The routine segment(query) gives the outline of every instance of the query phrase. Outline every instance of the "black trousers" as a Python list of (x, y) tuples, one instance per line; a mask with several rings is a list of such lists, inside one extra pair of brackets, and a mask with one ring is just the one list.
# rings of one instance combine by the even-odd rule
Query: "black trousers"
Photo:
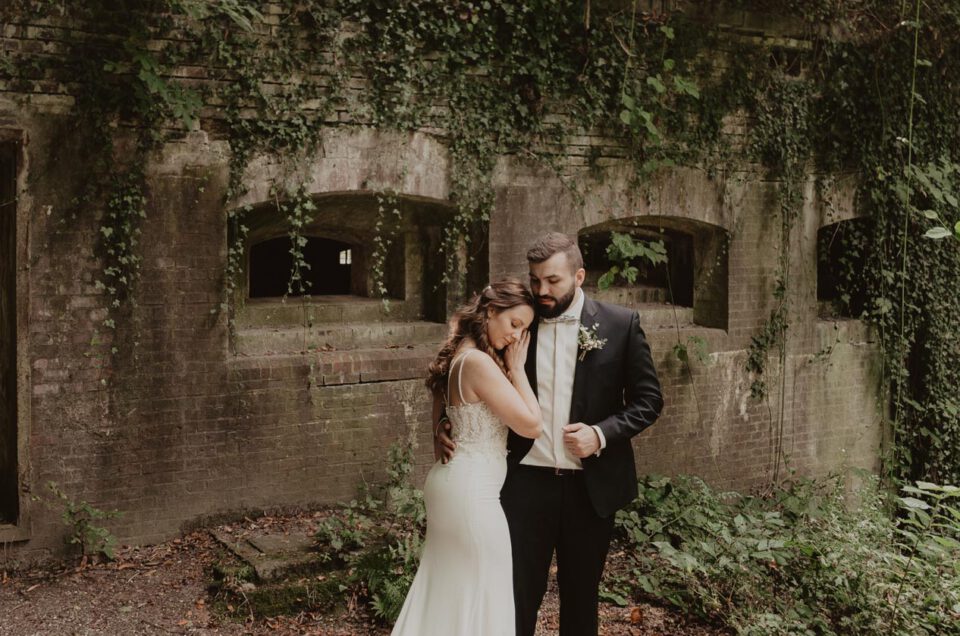
[(560, 636), (596, 636), (598, 632), (598, 590), (614, 526), (614, 517), (602, 518), (597, 515), (589, 499), (582, 473), (557, 475), (553, 470), (519, 465), (510, 469), (501, 493), (501, 500), (509, 526), (512, 544), (514, 587), (517, 627), (517, 636), (534, 636), (539, 608), (546, 590), (549, 569), (555, 550), (557, 556), (560, 605)]

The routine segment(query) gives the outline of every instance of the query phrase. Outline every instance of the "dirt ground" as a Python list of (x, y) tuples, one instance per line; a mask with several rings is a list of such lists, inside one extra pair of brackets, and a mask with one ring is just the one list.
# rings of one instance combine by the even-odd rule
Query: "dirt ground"
[[(302, 614), (298, 616), (256, 620), (244, 615), (242, 606), (224, 611), (208, 591), (213, 564), (223, 557), (223, 550), (206, 529), (160, 545), (140, 548), (121, 548), (114, 563), (78, 564), (13, 572), (0, 572), (0, 635), (32, 636), (141, 635), (165, 634), (244, 635), (387, 636), (390, 628), (373, 622), (360, 607), (346, 607), (336, 615)], [(689, 621), (674, 611), (647, 604), (624, 608), (602, 604), (600, 633), (609, 636), (651, 636), (655, 635), (718, 636), (725, 632)], [(558, 605), (552, 583), (541, 612), (538, 636), (556, 636)], [(289, 516), (244, 521), (255, 528), (265, 524), (302, 526), (305, 517)]]

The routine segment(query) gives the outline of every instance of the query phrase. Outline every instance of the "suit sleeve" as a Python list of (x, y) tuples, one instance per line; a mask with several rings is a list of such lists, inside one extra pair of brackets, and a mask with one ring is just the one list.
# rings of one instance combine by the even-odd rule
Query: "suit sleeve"
[(637, 312), (633, 312), (630, 323), (627, 344), (624, 394), (625, 406), (621, 411), (615, 413), (596, 424), (602, 431), (607, 444), (628, 440), (650, 426), (659, 416), (663, 406), (661, 390), (649, 347), (639, 323), (639, 316)]

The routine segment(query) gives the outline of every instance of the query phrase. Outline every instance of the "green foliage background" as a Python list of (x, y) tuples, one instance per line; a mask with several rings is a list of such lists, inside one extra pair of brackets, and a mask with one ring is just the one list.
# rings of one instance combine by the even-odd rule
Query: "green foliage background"
[[(802, 201), (802, 184), (813, 173), (822, 183), (844, 175), (856, 180), (858, 205), (872, 221), (843, 234), (842, 299), (866, 299), (852, 309), (877, 327), (884, 355), (893, 442), (889, 473), (947, 483), (960, 480), (960, 419), (958, 415), (959, 241), (929, 239), (929, 230), (948, 232), (957, 222), (960, 13), (958, 0), (926, 4), (877, 0), (740, 0), (723, 6), (798, 20), (805, 35), (799, 48), (761, 43), (710, 28), (715, 2), (683, 4), (692, 11), (647, 15), (636, 2), (477, 0), (308, 0), (272, 6), (258, 0), (92, 0), (81, 3), (15, 0), (1, 10), (4, 24), (17, 25), (40, 19), (77, 28), (66, 32), (68, 59), (8, 51), (0, 60), (0, 78), (25, 93), (49, 78), (64, 82), (76, 96), (75, 115), (90, 138), (89, 187), (77, 201), (77, 215), (99, 209), (104, 265), (101, 283), (116, 311), (103, 325), (113, 329), (123, 304), (135, 298), (140, 222), (144, 213), (144, 158), (160, 143), (199, 125), (231, 143), (231, 198), (242, 190), (241, 172), (254, 152), (273, 152), (292, 168), (317, 149), (340, 109), (385, 130), (439, 130), (452, 155), (452, 196), (459, 212), (450, 227), (448, 246), (487, 219), (494, 201), (490, 178), (497, 158), (511, 153), (561, 172), (564, 140), (592, 130), (618, 140), (641, 188), (655, 170), (675, 164), (697, 165), (712, 173), (744, 163), (759, 166), (779, 183), (782, 260), (778, 272), (776, 308), (749, 352), (757, 397), (765, 396), (762, 371), (772, 354), (785, 355), (791, 283), (787, 254)], [(722, 133), (725, 117), (744, 113), (750, 122), (747, 152), (734, 150)], [(305, 213), (299, 193), (277, 192), (299, 218)], [(203, 82), (173, 71), (202, 67)]]
[(714, 491), (696, 478), (671, 479), (653, 476), (640, 479), (640, 496), (617, 516), (618, 537), (630, 548), (618, 571), (608, 573), (604, 595), (610, 601), (624, 603), (639, 589), (693, 615), (726, 625), (740, 635), (880, 635), (956, 634), (960, 607), (960, 570), (956, 564), (960, 548), (960, 514), (955, 505), (960, 489), (922, 482), (903, 488), (903, 497), (881, 489), (871, 476), (859, 490), (857, 502), (844, 495), (842, 480), (788, 480), (762, 498)]

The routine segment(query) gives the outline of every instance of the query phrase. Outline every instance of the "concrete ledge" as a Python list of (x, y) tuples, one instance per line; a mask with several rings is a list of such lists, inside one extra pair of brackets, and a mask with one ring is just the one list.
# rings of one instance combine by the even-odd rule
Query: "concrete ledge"
[(320, 323), (370, 322), (384, 320), (396, 320), (408, 317), (408, 306), (405, 300), (390, 300), (390, 311), (386, 312), (382, 301), (378, 299), (353, 296), (317, 296), (303, 302), (300, 298), (277, 299), (259, 299), (249, 300), (237, 311), (236, 322), (238, 327), (290, 327)]
[(818, 340), (822, 350), (835, 344), (848, 344), (853, 345), (870, 344), (877, 341), (876, 336), (872, 328), (861, 320), (855, 319), (836, 319), (832, 320), (818, 320), (816, 325)]
[(314, 386), (330, 386), (426, 378), (428, 366), (436, 354), (440, 343), (430, 343), (410, 346), (370, 349), (359, 349), (347, 351), (320, 351), (294, 355), (250, 356), (236, 356), (228, 364), (232, 369), (251, 379), (263, 380), (283, 376), (283, 369), (299, 370)]
[(257, 356), (297, 353), (319, 353), (365, 349), (402, 349), (421, 345), (438, 346), (447, 334), (447, 324), (422, 322), (374, 322), (348, 325), (322, 323), (311, 326), (276, 328), (248, 328), (238, 330), (236, 337), (236, 351), (238, 355)]
[(31, 535), (29, 524), (22, 523), (17, 525), (11, 524), (0, 524), (0, 543), (16, 542), (29, 540)]
[[(628, 287), (610, 287), (604, 290), (596, 288), (585, 288), (584, 291), (592, 298), (596, 300), (630, 307), (639, 305), (658, 304), (666, 304), (667, 291), (661, 288), (632, 285)], [(686, 309), (677, 307), (681, 310)]]

